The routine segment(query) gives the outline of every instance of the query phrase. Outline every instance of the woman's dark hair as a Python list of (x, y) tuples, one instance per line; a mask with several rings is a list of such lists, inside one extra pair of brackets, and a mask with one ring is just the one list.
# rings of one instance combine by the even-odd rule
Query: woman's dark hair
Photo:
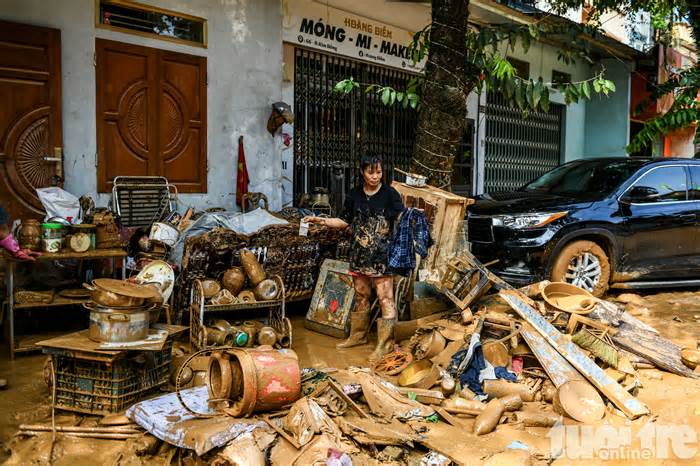
[(383, 162), (381, 156), (376, 154), (366, 154), (362, 156), (360, 164), (360, 168), (363, 173), (366, 168), (373, 166), (378, 165), (383, 168)]
[(9, 222), (10, 219), (9, 216), (2, 206), (0, 204), (0, 225), (3, 225)]

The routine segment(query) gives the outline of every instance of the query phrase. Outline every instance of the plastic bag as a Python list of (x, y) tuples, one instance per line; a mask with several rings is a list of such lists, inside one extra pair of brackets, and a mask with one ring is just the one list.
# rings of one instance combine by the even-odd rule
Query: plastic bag
[(55, 217), (59, 217), (75, 222), (78, 218), (80, 207), (78, 198), (72, 194), (58, 187), (49, 187), (47, 188), (37, 188), (36, 192), (46, 212), (45, 220)]

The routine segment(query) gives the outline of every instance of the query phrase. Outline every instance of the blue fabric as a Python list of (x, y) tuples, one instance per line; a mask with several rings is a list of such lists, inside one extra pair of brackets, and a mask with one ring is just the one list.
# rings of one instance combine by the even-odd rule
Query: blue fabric
[[(454, 354), (448, 367), (448, 373), (454, 377), (457, 376), (458, 369), (462, 361), (465, 357), (469, 357), (469, 350), (471, 349), (471, 357), (464, 371), (458, 378), (462, 387), (467, 386), (471, 391), (477, 395), (485, 395), (482, 388), (482, 382), (480, 379), (480, 374), (487, 366), (483, 353), (483, 349), (480, 341), (476, 341), (469, 347), (461, 350)], [(497, 379), (504, 379), (512, 382), (516, 382), (516, 376), (504, 367), (495, 367), (494, 371)]]
[(408, 277), (416, 265), (416, 261), (415, 254), (417, 253), (423, 258), (427, 257), (429, 248), (433, 245), (433, 241), (430, 235), (429, 226), (422, 211), (413, 208), (407, 208), (401, 215), (398, 225), (394, 230), (389, 249), (388, 264), (391, 271)]
[(462, 386), (468, 386), (471, 391), (478, 395), (484, 395), (482, 384), (479, 379), (479, 376), (482, 370), (486, 368), (486, 363), (484, 358), (482, 345), (479, 343), (474, 348), (472, 358), (467, 367), (460, 377), (460, 382)]
[(502, 367), (495, 367), (494, 372), (495, 370), (495, 374), (498, 379), (503, 379), (507, 380), (511, 382), (516, 382), (516, 376), (513, 372), (508, 371), (506, 367), (500, 366)]

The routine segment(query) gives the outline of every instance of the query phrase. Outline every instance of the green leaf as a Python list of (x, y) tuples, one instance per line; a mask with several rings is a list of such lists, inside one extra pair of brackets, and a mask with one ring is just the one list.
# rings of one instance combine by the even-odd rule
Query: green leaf
[(528, 26), (528, 31), (531, 37), (536, 38), (539, 36), (539, 31), (536, 25), (532, 24), (531, 24), (529, 25)]
[(521, 39), (521, 43), (524, 53), (528, 54), (527, 53), (530, 47), (531, 43), (531, 38), (530, 34), (524, 34)]
[(516, 81), (515, 91), (514, 95), (517, 106), (522, 110), (525, 108), (526, 103), (525, 92), (526, 92), (524, 83), (520, 80)]
[(587, 81), (583, 81), (580, 85), (579, 93), (586, 97), (586, 99), (590, 100), (591, 96), (590, 87)]
[(511, 78), (506, 78), (503, 82), (503, 91), (505, 96), (507, 100), (511, 100), (513, 96), (515, 89), (515, 79)]
[(541, 98), (540, 99), (540, 105), (541, 109), (545, 112), (548, 112), (550, 107), (549, 93), (549, 89), (546, 87), (544, 87)]
[(334, 87), (334, 91), (339, 92), (347, 92), (346, 89), (347, 82), (350, 81), (346, 79), (338, 82)]
[(541, 77), (534, 85), (532, 93), (532, 106), (533, 110), (536, 110), (540, 101), (543, 89), (544, 89), (543, 83)]
[(511, 50), (515, 51), (515, 47), (517, 42), (517, 36), (513, 33), (511, 32), (508, 37), (508, 40)]
[(599, 79), (595, 79), (597, 80), (594, 80), (593, 85), (594, 90), (596, 93), (600, 93), (601, 91), (601, 84)]
[(419, 97), (417, 94), (413, 93), (408, 93), (407, 95), (407, 99), (409, 102), (410, 106), (415, 110), (417, 106), (419, 101)]
[(396, 99), (398, 102), (402, 102), (404, 98), (405, 94), (402, 92), (397, 92), (396, 95)]
[(396, 100), (396, 91), (392, 89), (391, 88), (390, 93), (389, 106), (393, 106)]
[(535, 108), (534, 97), (534, 88), (535, 86), (532, 80), (529, 80), (527, 85), (526, 88), (526, 95), (525, 93), (527, 103), (529, 107), (534, 109)]
[(381, 92), (381, 100), (384, 105), (389, 105), (390, 100), (391, 96), (391, 90), (389, 87), (385, 87)]
[(614, 82), (610, 80), (606, 80), (606, 86), (610, 91), (614, 92), (616, 91), (616, 87)]

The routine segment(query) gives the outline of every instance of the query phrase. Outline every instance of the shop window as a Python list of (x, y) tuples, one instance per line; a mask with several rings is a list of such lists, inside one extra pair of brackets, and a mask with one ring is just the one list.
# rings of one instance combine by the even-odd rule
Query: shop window
[(529, 79), (530, 75), (530, 64), (527, 62), (510, 57), (507, 57), (507, 59), (515, 69), (517, 76), (523, 79)]
[(164, 176), (182, 192), (207, 192), (206, 101), (206, 58), (117, 42), (96, 39), (97, 138), (98, 148), (98, 191), (109, 192), (115, 176)]
[(554, 70), (552, 70), (552, 82), (554, 85), (570, 83), (571, 81), (571, 74)]
[(206, 47), (207, 43), (207, 23), (205, 19), (134, 2), (119, 0), (97, 0), (97, 26), (103, 28), (114, 29), (129, 33), (148, 36), (154, 36), (160, 39), (182, 42), (197, 46)]

